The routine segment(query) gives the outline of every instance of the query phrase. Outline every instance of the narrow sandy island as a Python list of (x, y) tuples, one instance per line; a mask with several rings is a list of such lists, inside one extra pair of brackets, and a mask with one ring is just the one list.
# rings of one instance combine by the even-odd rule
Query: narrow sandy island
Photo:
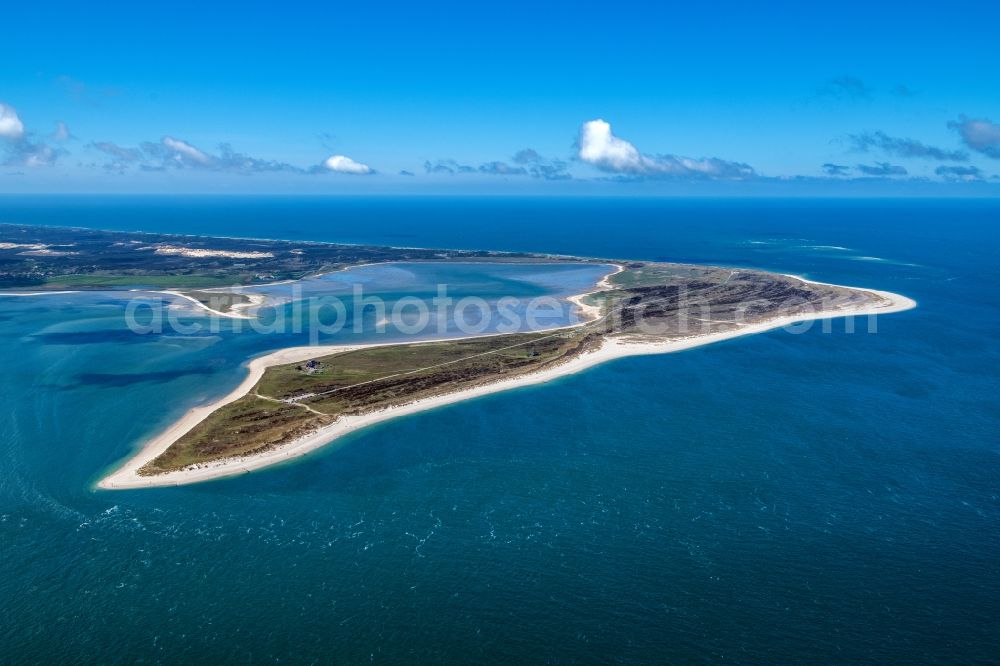
[(246, 296), (249, 300), (245, 303), (239, 303), (231, 306), (228, 312), (213, 309), (203, 302), (189, 295), (179, 291), (171, 290), (152, 291), (146, 290), (132, 290), (147, 293), (165, 294), (183, 299), (206, 311), (217, 316), (236, 319), (254, 319), (255, 317), (249, 314), (243, 314), (241, 310), (248, 310), (259, 307), (266, 302), (266, 297), (259, 294), (248, 294), (240, 292), (240, 295)]
[[(286, 445), (252, 456), (231, 458), (198, 465), (194, 467), (153, 476), (140, 476), (136, 471), (164, 452), (167, 448), (217, 409), (246, 395), (257, 383), (267, 368), (301, 361), (320, 356), (395, 343), (298, 347), (278, 351), (250, 361), (248, 375), (238, 387), (225, 397), (209, 405), (192, 409), (178, 421), (148, 442), (121, 467), (100, 481), (97, 486), (106, 490), (181, 485), (246, 473), (303, 456), (347, 434), (379, 422), (502, 391), (551, 381), (618, 358), (632, 356), (671, 353), (742, 336), (759, 333), (802, 322), (842, 317), (887, 314), (915, 308), (916, 301), (895, 293), (851, 287), (881, 297), (877, 304), (807, 314), (777, 317), (763, 322), (745, 325), (733, 330), (692, 336), (661, 342), (634, 341), (624, 338), (606, 338), (597, 350), (579, 355), (557, 366), (514, 378), (354, 416), (342, 416), (334, 423)], [(605, 288), (609, 286), (606, 278), (601, 282)]]

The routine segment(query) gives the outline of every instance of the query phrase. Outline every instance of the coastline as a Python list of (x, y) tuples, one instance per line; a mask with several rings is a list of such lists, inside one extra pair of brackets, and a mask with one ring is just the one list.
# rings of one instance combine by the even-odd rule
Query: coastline
[[(191, 409), (180, 419), (149, 441), (116, 469), (96, 483), (99, 489), (130, 489), (184, 485), (247, 473), (306, 455), (349, 433), (383, 421), (507, 390), (549, 382), (615, 359), (633, 356), (672, 353), (747, 335), (751, 335), (802, 322), (844, 317), (888, 314), (912, 309), (918, 304), (910, 298), (890, 292), (852, 287), (846, 287), (878, 295), (883, 302), (866, 306), (779, 317), (727, 331), (690, 336), (663, 342), (631, 341), (620, 338), (606, 338), (599, 349), (575, 357), (556, 366), (524, 375), (360, 415), (340, 417), (336, 422), (281, 447), (255, 455), (231, 458), (154, 476), (140, 476), (136, 471), (160, 454), (217, 409), (246, 395), (260, 379), (268, 367), (296, 362), (319, 356), (400, 343), (384, 343), (295, 347), (277, 351), (252, 360), (248, 366), (248, 375), (235, 390), (212, 404)], [(569, 298), (588, 315), (596, 308), (574, 300), (609, 287), (609, 278), (620, 270), (605, 276), (594, 290)], [(824, 284), (796, 276), (789, 276), (809, 283)], [(435, 342), (428, 340), (413, 344)]]
[(28, 297), (45, 295), (72, 294), (81, 293), (80, 291), (72, 290), (64, 290), (60, 291), (51, 291), (29, 292), (0, 292), (0, 296), (13, 297)]
[(592, 290), (582, 293), (567, 297), (566, 300), (576, 306), (587, 322), (594, 321), (601, 317), (601, 307), (585, 303), (583, 299), (590, 295), (613, 288), (610, 282), (611, 278), (625, 270), (623, 265), (616, 263), (611, 263), (607, 265), (615, 266), (615, 270), (607, 274), (598, 281)]

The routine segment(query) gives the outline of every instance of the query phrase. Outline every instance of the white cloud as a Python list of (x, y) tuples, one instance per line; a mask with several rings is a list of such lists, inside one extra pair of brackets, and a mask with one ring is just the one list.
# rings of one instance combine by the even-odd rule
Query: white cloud
[(324, 161), (323, 166), (329, 170), (340, 173), (359, 175), (371, 174), (374, 171), (368, 166), (343, 155), (333, 155)]
[(580, 159), (604, 171), (640, 177), (662, 177), (681, 176), (711, 178), (743, 178), (755, 176), (754, 171), (749, 165), (715, 158), (696, 159), (671, 155), (648, 156), (643, 154), (631, 143), (614, 135), (609, 123), (600, 118), (583, 123), (578, 140), (578, 155)]
[(606, 170), (630, 173), (639, 173), (645, 171), (648, 167), (645, 159), (632, 144), (613, 135), (610, 124), (602, 119), (597, 119), (585, 123), (581, 128), (579, 140), (579, 158), (584, 161)]
[(174, 152), (176, 157), (185, 158), (202, 165), (208, 165), (212, 160), (208, 155), (192, 145), (182, 140), (176, 139), (166, 135), (162, 140), (163, 145)]
[(10, 105), (0, 102), (0, 139), (5, 139), (2, 148), (6, 156), (2, 163), (7, 166), (30, 167), (50, 166), (55, 164), (61, 152), (43, 143), (37, 143), (29, 139), (25, 132), (24, 126), (15, 109)]
[(66, 123), (61, 121), (57, 122), (56, 130), (52, 133), (52, 138), (58, 141), (64, 141), (69, 140), (72, 136)]
[(24, 134), (24, 126), (17, 114), (14, 108), (4, 103), (0, 102), (0, 137), (8, 139), (15, 140), (22, 138)]

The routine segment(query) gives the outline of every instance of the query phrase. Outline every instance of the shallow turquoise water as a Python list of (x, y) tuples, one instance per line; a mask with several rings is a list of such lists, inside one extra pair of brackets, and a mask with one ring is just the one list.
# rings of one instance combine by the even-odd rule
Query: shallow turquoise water
[[(228, 334), (147, 338), (121, 333), (121, 303), (109, 294), (0, 300), (0, 338), (6, 362), (0, 385), (4, 416), (0, 426), (0, 597), (7, 612), (0, 634), (4, 660), (199, 661), (663, 661), (988, 661), (998, 654), (1000, 474), (998, 204), (987, 202), (731, 202), (455, 200), (226, 200), (148, 201), (3, 199), (0, 220), (87, 225), (434, 246), (518, 249), (765, 267), (834, 282), (894, 290), (919, 300), (919, 309), (878, 319), (878, 333), (811, 330), (801, 336), (779, 331), (667, 356), (623, 359), (552, 384), (504, 393), (389, 422), (345, 438), (305, 461), (235, 479), (173, 489), (96, 493), (90, 484), (152, 431), (238, 382), (242, 359), (290, 341)], [(507, 275), (451, 276), (470, 293), (572, 293), (587, 276), (577, 273), (511, 281)], [(386, 278), (385, 292), (399, 294), (413, 281)]]

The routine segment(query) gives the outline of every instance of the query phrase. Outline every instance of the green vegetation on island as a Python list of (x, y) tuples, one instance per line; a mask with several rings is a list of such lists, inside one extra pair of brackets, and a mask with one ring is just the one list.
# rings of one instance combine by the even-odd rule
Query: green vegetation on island
[(264, 452), (333, 422), (339, 417), (361, 414), (536, 371), (585, 351), (599, 339), (592, 331), (572, 330), (566, 332), (491, 336), (452, 341), (381, 346), (334, 354), (303, 362), (269, 368), (250, 394), (217, 410), (167, 450), (140, 470), (140, 474), (155, 474), (221, 458)]
[(226, 459), (256, 455), (286, 445), (348, 416), (354, 416), (497, 382), (553, 367), (600, 346), (607, 337), (652, 342), (665, 342), (694, 335), (717, 333), (782, 316), (869, 304), (879, 297), (869, 292), (827, 285), (805, 283), (794, 278), (755, 271), (637, 262), (630, 262), (624, 271), (610, 278), (611, 288), (589, 296), (601, 309), (602, 316), (587, 324), (558, 331), (486, 336), (447, 341), (375, 346), (268, 368), (249, 394), (215, 411), (138, 470), (141, 475), (150, 476)]

